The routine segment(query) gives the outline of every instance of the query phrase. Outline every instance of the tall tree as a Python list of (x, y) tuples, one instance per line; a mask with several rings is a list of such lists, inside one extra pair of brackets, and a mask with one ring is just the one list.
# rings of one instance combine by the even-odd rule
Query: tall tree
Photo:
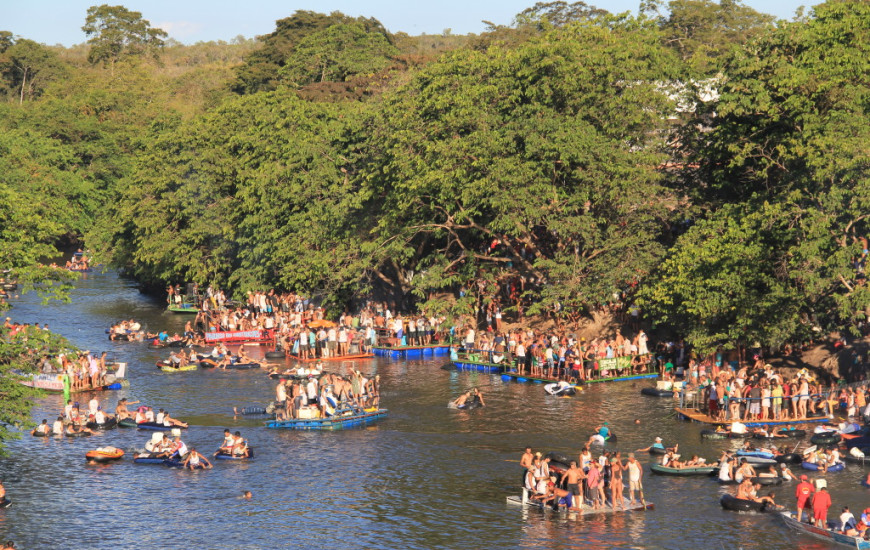
[(99, 6), (93, 6), (88, 9), (85, 25), (81, 28), (89, 38), (88, 42), (91, 46), (87, 60), (95, 65), (101, 63), (113, 69), (120, 60), (140, 58), (147, 55), (157, 58), (160, 50), (164, 45), (164, 39), (169, 35), (161, 29), (152, 27), (149, 21), (143, 18), (141, 13), (129, 10), (123, 6), (111, 6), (103, 4)]
[[(680, 279), (660, 282), (649, 289), (649, 306), (663, 318), (685, 317), (681, 328), (696, 335), (699, 341), (712, 344), (717, 340), (716, 327), (729, 316), (700, 302), (723, 292), (708, 280), (709, 272), (703, 265), (715, 266), (716, 258), (699, 254), (699, 269), (687, 269), (678, 262), (686, 250), (718, 250), (733, 261), (751, 262), (752, 269), (731, 270), (731, 288), (751, 288), (765, 280), (769, 288), (779, 288), (768, 301), (737, 292), (726, 297), (736, 309), (727, 313), (737, 327), (765, 323), (764, 332), (754, 333), (771, 345), (805, 336), (810, 320), (818, 329), (838, 329), (851, 324), (870, 303), (870, 291), (865, 272), (867, 240), (870, 229), (870, 154), (865, 144), (870, 140), (870, 114), (866, 99), (870, 94), (870, 5), (864, 2), (832, 1), (816, 6), (810, 18), (783, 24), (727, 56), (718, 100), (699, 104), (698, 116), (680, 139), (691, 162), (689, 192), (697, 203), (712, 211), (705, 228), (724, 227), (735, 219), (746, 235), (734, 239), (734, 231), (690, 231), (677, 242), (668, 275)], [(684, 288), (707, 289), (683, 293)]]
[(253, 52), (246, 58), (245, 63), (237, 68), (236, 79), (231, 86), (234, 92), (242, 94), (273, 90), (277, 87), (279, 79), (279, 71), (286, 63), (296, 46), (307, 36), (337, 24), (360, 24), (367, 33), (380, 33), (388, 43), (392, 44), (391, 36), (377, 19), (360, 17), (354, 18), (337, 11), (327, 14), (303, 10), (297, 10), (292, 16), (276, 21), (276, 30), (267, 35), (259, 37), (263, 44), (261, 48)]
[(5, 82), (9, 93), (17, 96), (19, 103), (23, 103), (25, 98), (32, 100), (40, 95), (51, 80), (61, 77), (65, 72), (66, 67), (59, 59), (55, 52), (31, 40), (23, 39), (17, 39), (14, 44), (4, 49), (0, 55), (0, 74)]

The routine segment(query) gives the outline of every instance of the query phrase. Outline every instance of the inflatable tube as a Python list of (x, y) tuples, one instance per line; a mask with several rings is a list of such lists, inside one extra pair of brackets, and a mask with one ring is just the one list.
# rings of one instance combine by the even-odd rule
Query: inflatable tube
[(834, 445), (838, 443), (840, 439), (840, 434), (838, 433), (824, 432), (815, 434), (810, 438), (810, 442), (815, 445), (827, 446), (828, 445)]
[(757, 502), (752, 500), (740, 499), (730, 494), (724, 494), (720, 499), (720, 504), (723, 509), (740, 512), (764, 512), (768, 510), (768, 502)]
[(650, 447), (647, 452), (651, 455), (665, 455), (668, 451), (664, 448), (656, 447)]
[(779, 477), (772, 477), (764, 476), (762, 477), (755, 477), (751, 478), (753, 483), (757, 483), (763, 486), (778, 486), (783, 484), (783, 478)]
[(776, 460), (771, 458), (767, 458), (752, 456), (742, 456), (738, 458), (742, 461), (744, 458), (746, 462), (754, 466), (766, 466), (778, 464)]
[(176, 348), (180, 348), (184, 346), (185, 342), (183, 339), (181, 340), (156, 343), (152, 340), (148, 347), (151, 349)]
[(280, 351), (276, 350), (274, 351), (269, 351), (264, 354), (266, 359), (282, 359), (286, 358), (286, 355), (284, 351)]
[(180, 426), (167, 426), (163, 424), (159, 424), (155, 422), (145, 422), (137, 424), (137, 428), (141, 430), (165, 431), (169, 431), (174, 428), (178, 428), (187, 429)]
[[(163, 459), (163, 465), (172, 468), (183, 468), (183, 460), (176, 458)], [(192, 468), (185, 468), (188, 469), (198, 470), (201, 469), (206, 469), (205, 463), (201, 463), (197, 466)]]
[(746, 438), (751, 436), (751, 433), (740, 434), (740, 433), (725, 432), (721, 432), (713, 430), (705, 429), (700, 432), (702, 438), (711, 439), (741, 439)]
[(86, 427), (92, 430), (98, 430), (103, 431), (113, 429), (118, 426), (117, 420), (114, 418), (108, 418), (105, 423), (101, 424), (94, 422), (87, 422)]
[(31, 435), (35, 437), (50, 437), (53, 433), (49, 430), (48, 432), (42, 433), (41, 433), (34, 429), (34, 430), (31, 431)]
[[(845, 466), (843, 462), (839, 462), (827, 468), (827, 472), (837, 472), (843, 470)], [(802, 462), (802, 468), (807, 470), (814, 471), (821, 471), (818, 465), (812, 463), (806, 462)]]
[(228, 370), (246, 370), (260, 367), (259, 363), (232, 363), (223, 367)]
[(218, 451), (215, 455), (215, 459), (226, 460), (249, 460), (254, 459), (254, 448), (249, 447), (249, 456), (237, 456), (226, 453)]
[(764, 435), (759, 433), (753, 434), (753, 437), (757, 439), (773, 440), (793, 438), (803, 438), (806, 434), (806, 430), (796, 429), (787, 430), (781, 431), (775, 436)]
[(561, 453), (557, 452), (548, 452), (543, 458), (548, 458), (553, 462), (557, 462), (566, 465), (566, 469), (571, 461), (567, 456)]
[(243, 415), (261, 415), (268, 414), (266, 408), (262, 407), (246, 407), (237, 411)]
[(66, 437), (84, 437), (92, 435), (90, 432), (83, 431), (77, 432), (70, 432), (66, 430), (64, 431)]
[(688, 476), (708, 476), (714, 474), (719, 468), (712, 466), (704, 466), (685, 468), (674, 468), (663, 466), (659, 464), (651, 464), (650, 469), (653, 473), (663, 475)]
[(802, 462), (802, 456), (797, 453), (786, 453), (788, 454), (778, 455), (773, 458), (779, 463), (798, 464)]
[(551, 383), (544, 386), (544, 390), (550, 395), (559, 397), (566, 396), (572, 396), (576, 394), (576, 389), (572, 386), (566, 386), (559, 389), (559, 383)]
[(739, 457), (747, 457), (760, 458), (773, 459), (774, 457), (773, 453), (766, 452), (760, 451), (752, 451), (738, 450), (735, 454)]
[(132, 459), (134, 464), (163, 464), (166, 458), (158, 457), (150, 453), (145, 453), (136, 456)]
[(124, 455), (124, 451), (120, 449), (116, 449), (113, 451), (109, 451), (109, 452), (97, 450), (88, 451), (85, 456), (87, 460), (103, 463), (110, 462), (121, 459)]
[(646, 387), (641, 389), (641, 394), (643, 395), (655, 397), (673, 397), (674, 393), (672, 390), (664, 390), (653, 387)]
[(117, 426), (121, 428), (134, 428), (138, 426), (133, 418), (128, 417), (121, 420), (117, 422)]

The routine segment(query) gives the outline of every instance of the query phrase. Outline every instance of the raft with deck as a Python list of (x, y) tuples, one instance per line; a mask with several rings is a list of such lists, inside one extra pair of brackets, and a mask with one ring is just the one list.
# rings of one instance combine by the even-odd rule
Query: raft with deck
[(344, 413), (337, 412), (336, 415), (317, 418), (300, 418), (284, 420), (271, 420), (265, 423), (266, 428), (301, 430), (337, 430), (364, 426), (386, 417), (388, 413), (388, 409), (366, 409), (361, 411), (348, 411)]
[(393, 347), (385, 346), (374, 346), (372, 349), (374, 355), (389, 357), (393, 359), (402, 359), (419, 358), (427, 356), (435, 356), (448, 355), (450, 346), (447, 344), (436, 344), (434, 345), (412, 346), (397, 346)]

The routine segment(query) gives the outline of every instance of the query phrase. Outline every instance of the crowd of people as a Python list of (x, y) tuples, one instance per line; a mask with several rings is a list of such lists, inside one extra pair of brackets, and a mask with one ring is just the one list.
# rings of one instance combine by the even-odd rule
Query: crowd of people
[[(524, 470), (523, 483), (524, 495), (531, 501), (575, 511), (604, 509), (609, 505), (612, 510), (625, 510), (644, 502), (643, 489), (643, 467), (637, 460), (634, 453), (628, 453), (627, 458), (623, 459), (621, 452), (604, 452), (596, 460), (587, 444), (580, 453), (577, 460), (569, 460), (567, 464), (560, 463), (558, 469), (552, 466), (552, 456), (543, 457), (541, 452), (532, 453), (532, 447), (526, 447), (519, 464)], [(628, 503), (625, 499), (626, 480), (628, 484)]]
[(727, 367), (697, 378), (691, 374), (687, 379), (685, 389), (688, 394), (696, 392), (703, 396), (700, 402), (700, 408), (716, 421), (737, 421), (752, 422), (798, 420), (825, 415), (831, 418), (837, 409), (845, 409), (849, 416), (853, 416), (867, 408), (868, 400), (866, 388), (830, 385), (826, 386), (814, 378), (805, 368), (788, 377), (757, 357), (754, 365), (733, 370)]
[(337, 374), (323, 373), (319, 376), (311, 374), (306, 377), (294, 376), (280, 379), (275, 390), (275, 411), (277, 420), (304, 419), (330, 417), (349, 409), (356, 411), (379, 408), (380, 398), (380, 374), (368, 379), (358, 370), (352, 370), (351, 374), (346, 378)]

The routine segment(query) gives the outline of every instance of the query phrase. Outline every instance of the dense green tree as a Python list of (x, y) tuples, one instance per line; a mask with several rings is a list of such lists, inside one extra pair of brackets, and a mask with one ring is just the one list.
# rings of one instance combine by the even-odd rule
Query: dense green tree
[(152, 27), (149, 21), (143, 18), (141, 13), (129, 10), (123, 6), (111, 6), (105, 4), (98, 6), (93, 6), (88, 9), (85, 24), (82, 29), (89, 38), (88, 42), (91, 46), (88, 56), (88, 61), (94, 64), (108, 65), (113, 70), (118, 61), (146, 56), (157, 57), (159, 51), (163, 46), (167, 33), (161, 29)]
[(297, 10), (292, 16), (276, 21), (276, 30), (267, 35), (259, 37), (263, 47), (251, 53), (246, 59), (244, 64), (237, 68), (236, 79), (232, 86), (233, 91), (242, 94), (273, 90), (277, 87), (279, 70), (284, 66), (295, 48), (306, 36), (338, 24), (360, 24), (367, 33), (380, 33), (388, 43), (392, 44), (391, 36), (377, 19), (363, 17), (353, 18), (338, 11), (326, 14), (303, 10)]
[(314, 82), (343, 81), (353, 75), (377, 72), (387, 67), (391, 61), (399, 52), (382, 32), (369, 32), (359, 23), (333, 25), (323, 30), (312, 33), (301, 40), (296, 46), (279, 73), (281, 79), (298, 86)]
[[(696, 202), (713, 212), (702, 228), (716, 228), (732, 222), (746, 234), (738, 239), (733, 231), (690, 231), (677, 242), (669, 276), (680, 279), (654, 285), (649, 291), (650, 305), (664, 319), (685, 318), (679, 326), (707, 345), (725, 338), (716, 328), (723, 318), (723, 311), (700, 303), (714, 298), (737, 306), (732, 318), (735, 327), (757, 327), (745, 333), (775, 345), (788, 338), (800, 338), (810, 323), (823, 330), (844, 327), (870, 304), (870, 292), (860, 262), (870, 227), (870, 182), (868, 178), (870, 126), (866, 97), (870, 96), (870, 4), (833, 1), (815, 7), (811, 18), (784, 24), (742, 47), (726, 60), (719, 100), (700, 105), (697, 120), (688, 125), (681, 140), (691, 161), (699, 167), (691, 172), (689, 191)], [(689, 260), (686, 250), (719, 250), (730, 259), (751, 262), (752, 270), (733, 270), (731, 284), (734, 289), (753, 288), (756, 283), (772, 288), (770, 299), (755, 298), (738, 290), (724, 296), (703, 265), (715, 265), (715, 259), (703, 259), (698, 269), (685, 269), (679, 259)], [(763, 231), (764, 223), (779, 229)], [(707, 291), (684, 292), (685, 288)]]
[(493, 47), (485, 52), (459, 51), (421, 71), (411, 82), (386, 98), (370, 147), (372, 161), (366, 172), (378, 200), (376, 236), (367, 251), (379, 260), (374, 274), (401, 294), (414, 290), (424, 297), (436, 289), (456, 288), (471, 277), (498, 279), (525, 277), (543, 307), (558, 303), (586, 310), (610, 299), (612, 293), (647, 273), (664, 251), (658, 240), (672, 198), (661, 185), (656, 167), (661, 162), (664, 137), (656, 132), (671, 105), (655, 81), (671, 63), (654, 25), (629, 17), (605, 17), (576, 23), (512, 49)]
[(25, 98), (32, 100), (42, 93), (47, 83), (64, 75), (66, 71), (66, 67), (59, 59), (55, 52), (31, 40), (19, 39), (13, 44), (4, 48), (0, 56), (0, 75), (10, 96), (17, 98), (19, 103), (23, 102)]
[(662, 28), (664, 40), (669, 47), (674, 49), (696, 74), (707, 75), (714, 75), (719, 69), (721, 59), (730, 49), (741, 45), (772, 28), (775, 17), (757, 11), (745, 5), (739, 0), (672, 0), (667, 3), (667, 15), (662, 15), (664, 1), (656, 0), (641, 2), (641, 10), (651, 16), (657, 16)]

